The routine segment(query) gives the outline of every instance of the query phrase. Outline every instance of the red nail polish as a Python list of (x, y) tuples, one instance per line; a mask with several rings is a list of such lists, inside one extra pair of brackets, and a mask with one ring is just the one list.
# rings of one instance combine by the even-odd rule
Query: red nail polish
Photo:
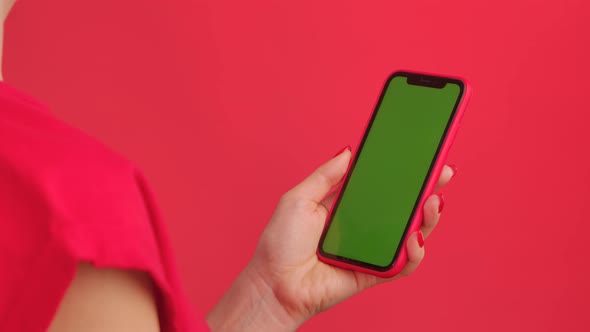
[(337, 153), (333, 156), (335, 157), (339, 155), (345, 151), (346, 150), (352, 151), (351, 150), (351, 146), (349, 145), (347, 146), (342, 149)]
[(437, 195), (439, 198), (439, 207), (438, 212), (441, 213), (443, 211), (445, 203), (444, 202), (444, 197), (442, 193), (438, 193)]
[(421, 248), (424, 246), (424, 241), (425, 243), (424, 239), (423, 234), (421, 230), (419, 230), (417, 235), (417, 239), (418, 243)]
[(453, 173), (453, 175), (454, 177), (457, 173), (458, 169), (456, 165), (452, 164), (449, 164), (451, 165), (447, 165), (452, 169)]

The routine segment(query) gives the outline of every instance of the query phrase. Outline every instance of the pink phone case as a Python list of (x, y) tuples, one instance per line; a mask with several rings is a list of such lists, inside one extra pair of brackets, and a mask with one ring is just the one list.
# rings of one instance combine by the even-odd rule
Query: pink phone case
[[(453, 143), (460, 125), (472, 93), (471, 85), (464, 79), (454, 76), (445, 76), (429, 73), (404, 70), (399, 70), (388, 76), (383, 85), (384, 90), (389, 79), (398, 72), (434, 76), (458, 80), (462, 82), (464, 87), (462, 97), (448, 130), (442, 146), (424, 190), (420, 198), (419, 207), (410, 222), (410, 225), (406, 233), (397, 258), (393, 266), (388, 270), (383, 272), (336, 260), (323, 256), (318, 248), (317, 252), (318, 258), (325, 263), (347, 269), (354, 270), (384, 278), (392, 277), (399, 273), (406, 264), (408, 255), (406, 242), (409, 236), (420, 229), (423, 218), (423, 206), (426, 200), (433, 192), (444, 165), (448, 153)], [(362, 136), (357, 147), (359, 147), (363, 137), (370, 124), (371, 117), (369, 117)], [(337, 199), (329, 210), (331, 216)], [(342, 187), (338, 193), (338, 198), (342, 193)], [(330, 216), (326, 220), (326, 228)], [(347, 173), (347, 177), (350, 170), (350, 164)], [(380, 100), (381, 92), (377, 100)], [(376, 106), (373, 112), (377, 110)]]

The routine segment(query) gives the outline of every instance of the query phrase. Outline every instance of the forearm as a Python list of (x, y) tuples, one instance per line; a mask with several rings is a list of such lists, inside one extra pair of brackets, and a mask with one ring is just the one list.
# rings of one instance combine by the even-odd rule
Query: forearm
[(251, 267), (247, 267), (238, 277), (206, 318), (210, 327), (214, 332), (237, 331), (294, 331), (299, 325), (288, 314), (280, 304), (276, 298), (272, 289), (260, 277), (259, 279)]

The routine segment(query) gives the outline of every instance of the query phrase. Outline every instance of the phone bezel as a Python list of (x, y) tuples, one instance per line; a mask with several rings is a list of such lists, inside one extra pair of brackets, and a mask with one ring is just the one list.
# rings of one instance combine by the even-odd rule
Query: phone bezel
[[(387, 272), (396, 264), (403, 244), (416, 213), (418, 207), (423, 198), (424, 192), (431, 177), (433, 169), (439, 157), (442, 148), (447, 139), (449, 130), (455, 120), (456, 114), (459, 107), (465, 94), (465, 85), (463, 81), (454, 78), (402, 71), (397, 71), (390, 75), (386, 81), (383, 87), (371, 117), (364, 132), (356, 154), (352, 160), (340, 191), (337, 198), (332, 207), (330, 213), (319, 242), (318, 250), (321, 255), (329, 259), (364, 268), (380, 272)], [(350, 178), (353, 172), (375, 118), (378, 112), (385, 94), (388, 89), (391, 82), (396, 77), (407, 77), (407, 84), (423, 86), (433, 88), (443, 88), (447, 83), (457, 84), (460, 89), (459, 95), (454, 106), (436, 151), (433, 157), (427, 173), (406, 224), (406, 226), (399, 241), (391, 262), (385, 266), (376, 265), (329, 253), (323, 250), (323, 243), (328, 230), (333, 220), (334, 213), (337, 209)]]

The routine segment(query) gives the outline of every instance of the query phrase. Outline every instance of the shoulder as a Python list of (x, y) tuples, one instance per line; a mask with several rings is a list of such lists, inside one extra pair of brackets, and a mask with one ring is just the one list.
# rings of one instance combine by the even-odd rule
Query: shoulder
[[(15, 224), (28, 234), (37, 233), (44, 230), (51, 233), (66, 227), (69, 232), (85, 229), (93, 233), (110, 222), (119, 223), (130, 216), (137, 218), (137, 214), (143, 212), (143, 198), (137, 184), (139, 173), (133, 164), (83, 132), (59, 120), (42, 105), (31, 98), (5, 86), (0, 86), (0, 170), (0, 202), (0, 216), (5, 220), (20, 220)], [(31, 232), (27, 226), (36, 228), (36, 232)]]
[(56, 173), (67, 173), (72, 174), (128, 171), (134, 168), (131, 162), (122, 157), (98, 141), (74, 127), (67, 124), (56, 117), (42, 104), (30, 97), (4, 84), (0, 84), (0, 131), (3, 144), (0, 149), (0, 167), (8, 167), (17, 168), (27, 172), (28, 177), (50, 176)]
[(0, 201), (0, 216), (11, 228), (11, 234), (20, 233), (22, 238), (41, 237), (56, 237), (82, 256), (119, 250), (136, 250), (126, 237), (132, 238), (135, 245), (156, 249), (146, 195), (146, 185), (141, 174), (134, 164), (113, 151), (97, 140), (58, 119), (39, 103), (24, 95), (0, 86), (0, 132), (2, 144), (0, 148)]

